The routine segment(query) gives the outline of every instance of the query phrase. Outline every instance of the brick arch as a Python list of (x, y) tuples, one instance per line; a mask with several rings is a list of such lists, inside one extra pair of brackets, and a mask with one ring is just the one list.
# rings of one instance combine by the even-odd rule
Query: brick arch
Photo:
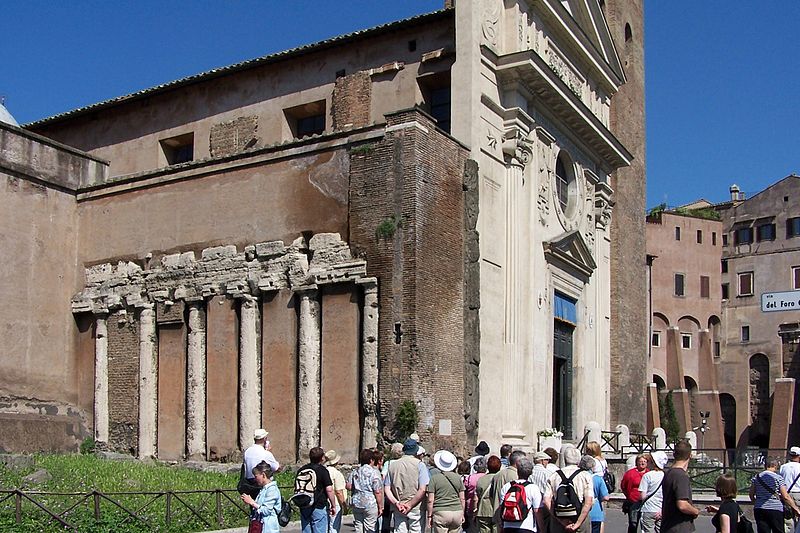
[(685, 324), (688, 322), (695, 326), (696, 330), (699, 331), (702, 327), (700, 321), (696, 318), (690, 315), (684, 315), (679, 319), (677, 323), (680, 329), (682, 323)]

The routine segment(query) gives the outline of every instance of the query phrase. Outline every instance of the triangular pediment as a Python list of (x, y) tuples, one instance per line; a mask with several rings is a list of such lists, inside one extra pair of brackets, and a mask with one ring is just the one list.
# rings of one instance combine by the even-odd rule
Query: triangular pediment
[(574, 230), (561, 235), (553, 240), (543, 243), (545, 256), (548, 262), (557, 266), (583, 280), (588, 281), (597, 265), (588, 246), (579, 231)]

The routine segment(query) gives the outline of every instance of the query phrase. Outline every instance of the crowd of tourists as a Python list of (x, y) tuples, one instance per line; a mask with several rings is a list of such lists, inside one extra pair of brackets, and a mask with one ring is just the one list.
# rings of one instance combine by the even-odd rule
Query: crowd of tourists
[[(564, 445), (559, 453), (552, 448), (530, 454), (503, 444), (495, 456), (485, 442), (480, 442), (471, 458), (459, 458), (446, 449), (430, 454), (419, 444), (417, 434), (403, 442), (393, 444), (387, 452), (366, 448), (359, 453), (359, 466), (352, 468), (346, 478), (339, 469), (340, 456), (336, 451), (311, 448), (308, 463), (297, 470), (291, 502), (300, 510), (302, 533), (340, 533), (343, 514), (351, 510), (356, 533), (563, 533), (604, 533), (605, 504), (616, 483), (598, 443), (588, 443), (584, 456), (574, 445)], [(694, 521), (701, 512), (693, 503), (688, 467), (693, 448), (686, 440), (675, 444), (672, 464), (663, 450), (637, 456), (633, 468), (626, 471), (619, 486), (625, 498), (623, 510), (628, 516), (628, 533), (681, 533), (694, 531)], [(752, 479), (749, 495), (753, 503), (757, 533), (794, 533), (800, 511), (800, 447), (791, 447), (787, 464), (768, 460), (765, 470)], [(243, 502), (252, 507), (251, 531), (277, 533), (289, 510), (272, 476), (281, 468), (271, 451), (266, 430), (256, 430), (253, 445), (245, 451), (239, 488)], [(716, 480), (716, 492), (722, 503), (706, 508), (718, 533), (735, 533), (754, 530), (736, 501), (737, 485), (735, 477), (725, 473)]]

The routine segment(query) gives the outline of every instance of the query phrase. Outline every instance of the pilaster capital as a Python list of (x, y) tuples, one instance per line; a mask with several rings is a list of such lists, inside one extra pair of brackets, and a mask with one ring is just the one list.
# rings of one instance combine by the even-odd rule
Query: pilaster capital
[(502, 146), (503, 154), (507, 165), (523, 168), (532, 160), (533, 148), (533, 141), (528, 138), (530, 133), (534, 127), (534, 121), (524, 110), (518, 107), (514, 107), (503, 111), (503, 119), (504, 132)]
[(361, 278), (356, 281), (357, 284), (361, 286), (363, 291), (365, 295), (370, 295), (377, 294), (378, 288), (377, 278), (370, 277), (368, 278)]
[(301, 298), (306, 299), (314, 299), (317, 297), (318, 289), (318, 285), (314, 284), (298, 286), (292, 290)]

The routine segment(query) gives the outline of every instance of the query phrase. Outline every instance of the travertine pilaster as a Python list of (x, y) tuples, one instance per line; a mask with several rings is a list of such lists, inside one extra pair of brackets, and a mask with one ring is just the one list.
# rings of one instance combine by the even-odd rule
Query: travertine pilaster
[(140, 367), (139, 390), (139, 458), (155, 457), (157, 446), (157, 361), (155, 315), (154, 305), (145, 303), (139, 314), (139, 361)]
[(190, 459), (198, 459), (205, 458), (206, 446), (206, 335), (205, 318), (201, 302), (189, 302), (187, 362), (187, 454)]
[(378, 429), (377, 411), (378, 383), (378, 291), (376, 278), (365, 278), (358, 282), (363, 288), (362, 339), (361, 380), (361, 395), (363, 418), (362, 426), (361, 445), (364, 448), (375, 446)]
[(98, 314), (95, 318), (95, 368), (94, 391), (94, 438), (97, 443), (108, 443), (109, 437), (108, 368), (108, 347), (107, 314)]
[(240, 396), (239, 409), (239, 439), (240, 447), (244, 449), (251, 445), (254, 431), (260, 427), (261, 421), (260, 379), (259, 370), (258, 341), (258, 310), (257, 299), (251, 296), (244, 296), (241, 301), (240, 324), (240, 355), (239, 392)]
[(305, 457), (310, 449), (319, 445), (320, 439), (321, 395), (321, 339), (320, 306), (316, 286), (310, 289), (299, 291), (300, 313), (298, 343), (299, 347), (299, 400), (298, 410), (299, 432), (299, 442), (298, 457)]

